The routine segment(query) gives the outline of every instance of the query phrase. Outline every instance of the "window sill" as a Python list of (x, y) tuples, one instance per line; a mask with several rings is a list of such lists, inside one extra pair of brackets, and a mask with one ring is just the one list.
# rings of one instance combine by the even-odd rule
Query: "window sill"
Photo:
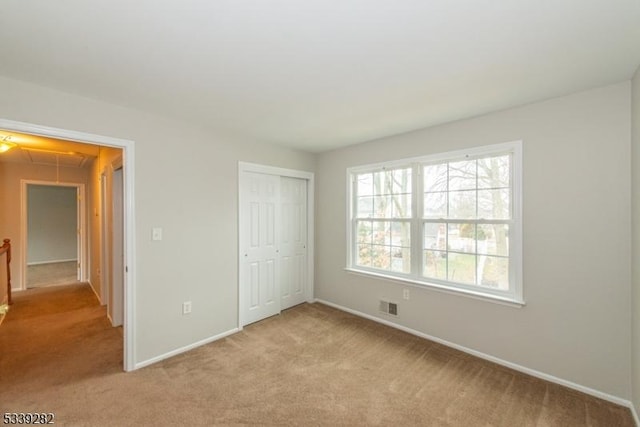
[(408, 278), (399, 277), (371, 271), (348, 267), (344, 269), (346, 272), (362, 276), (391, 281), (402, 284), (424, 289), (431, 289), (449, 294), (462, 296), (489, 302), (520, 308), (526, 305), (523, 300), (513, 299), (507, 297), (499, 296), (479, 291), (478, 292), (457, 288), (450, 287), (438, 284), (420, 281)]

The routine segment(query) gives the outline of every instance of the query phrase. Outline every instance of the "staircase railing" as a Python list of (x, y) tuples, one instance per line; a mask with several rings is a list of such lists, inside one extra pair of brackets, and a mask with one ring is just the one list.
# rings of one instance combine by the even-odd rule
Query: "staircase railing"
[(5, 296), (7, 300), (7, 304), (12, 305), (11, 292), (11, 275), (10, 271), (11, 253), (11, 246), (10, 239), (4, 239), (3, 244), (0, 248), (0, 258), (5, 254), (6, 262), (6, 274), (7, 278), (6, 291), (6, 295), (4, 292), (0, 293), (3, 296), (0, 299), (0, 304), (2, 306)]

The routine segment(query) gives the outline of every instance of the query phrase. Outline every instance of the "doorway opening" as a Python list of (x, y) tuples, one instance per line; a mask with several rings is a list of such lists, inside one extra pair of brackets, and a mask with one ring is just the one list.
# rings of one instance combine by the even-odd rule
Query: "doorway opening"
[[(14, 133), (18, 136), (11, 140), (21, 147), (19, 140), (21, 136), (53, 140), (54, 144), (92, 145), (101, 152), (109, 154), (118, 153), (120, 157), (116, 162), (114, 155), (108, 158), (108, 164), (100, 162), (100, 167), (109, 173), (119, 169), (111, 178), (117, 180), (116, 187), (121, 188), (118, 194), (119, 204), (110, 210), (118, 209), (120, 241), (119, 252), (110, 252), (119, 259), (109, 267), (119, 269), (121, 280), (119, 306), (123, 337), (123, 366), (125, 371), (135, 370), (135, 278), (130, 267), (135, 265), (134, 188), (134, 142), (122, 139), (7, 120), (0, 118), (0, 133)], [(101, 272), (108, 268), (102, 264), (101, 256), (95, 256), (82, 244), (78, 255), (87, 257), (84, 268), (81, 260), (78, 278), (82, 280), (101, 276)], [(93, 200), (93, 204), (87, 203), (87, 210), (81, 215), (87, 221), (94, 218), (97, 223), (100, 210), (99, 205), (101, 186), (97, 179), (92, 182), (93, 190), (89, 189), (89, 193)], [(79, 241), (83, 242), (92, 241), (100, 245), (101, 253), (105, 251), (105, 242), (97, 226), (87, 227), (87, 234), (92, 235), (90, 240), (87, 235)], [(27, 259), (26, 244), (20, 248), (20, 267), (16, 266), (16, 271), (22, 271)], [(52, 150), (34, 150), (28, 155), (35, 157), (49, 155)], [(17, 289), (25, 289), (26, 273), (22, 273)], [(27, 218), (24, 209), (15, 215), (21, 218)], [(119, 303), (112, 298), (117, 292), (111, 290), (110, 294), (114, 305)], [(93, 288), (102, 301), (102, 292)], [(56, 161), (63, 158), (61, 154), (56, 154)], [(114, 238), (109, 238), (112, 250)], [(107, 187), (113, 189), (112, 181)], [(60, 181), (56, 175), (55, 183)]]
[(23, 289), (65, 285), (86, 281), (87, 260), (84, 242), (86, 233), (85, 224), (85, 186), (80, 183), (60, 183), (45, 181), (22, 180), (21, 190), (24, 215), (22, 217), (22, 245), (25, 255), (25, 262), (21, 264), (25, 272), (21, 276), (25, 278)]

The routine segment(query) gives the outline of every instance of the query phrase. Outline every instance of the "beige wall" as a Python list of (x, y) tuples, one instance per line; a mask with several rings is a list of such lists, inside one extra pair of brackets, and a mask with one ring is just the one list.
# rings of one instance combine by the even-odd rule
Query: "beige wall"
[[(141, 362), (233, 329), (237, 323), (237, 161), (245, 161), (314, 172), (315, 161), (312, 155), (254, 141), (241, 141), (182, 122), (92, 100), (5, 78), (0, 78), (0, 117), (7, 119), (131, 140), (135, 141), (135, 185), (136, 265), (131, 267), (136, 278), (136, 362)], [(151, 227), (163, 227), (164, 241), (151, 241)], [(193, 301), (193, 313), (188, 316), (181, 316), (182, 301)]]
[[(6, 162), (8, 163), (0, 163), (0, 195), (1, 199), (0, 209), (2, 213), (0, 217), (0, 236), (11, 239), (12, 247), (12, 261), (11, 265), (12, 289), (22, 288), (24, 283), (23, 270), (21, 224), (21, 180), (27, 180), (56, 182), (56, 166), (37, 165)], [(88, 173), (87, 169), (60, 167), (59, 172), (59, 182), (76, 183), (88, 184)]]
[(632, 310), (633, 314), (632, 329), (632, 370), (633, 402), (636, 412), (640, 412), (640, 68), (638, 68), (632, 81), (632, 196), (632, 214), (633, 222), (632, 226), (633, 232), (632, 268), (633, 281)]
[[(319, 155), (317, 167), (317, 240), (316, 297), (373, 316), (391, 320), (378, 313), (378, 300), (385, 297), (398, 302), (399, 316), (394, 321), (409, 328), (524, 367), (625, 399), (630, 399), (630, 249), (630, 89), (628, 82), (371, 142)], [(401, 284), (345, 273), (346, 167), (523, 139), (524, 294), (526, 307), (517, 308), (423, 288), (411, 288), (411, 300), (403, 301)]]

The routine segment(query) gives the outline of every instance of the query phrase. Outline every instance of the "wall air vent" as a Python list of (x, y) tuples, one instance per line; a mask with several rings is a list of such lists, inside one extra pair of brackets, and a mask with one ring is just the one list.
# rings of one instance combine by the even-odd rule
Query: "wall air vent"
[(395, 303), (383, 300), (379, 300), (379, 311), (383, 313), (395, 316), (399, 315), (398, 314), (398, 312), (397, 303)]

